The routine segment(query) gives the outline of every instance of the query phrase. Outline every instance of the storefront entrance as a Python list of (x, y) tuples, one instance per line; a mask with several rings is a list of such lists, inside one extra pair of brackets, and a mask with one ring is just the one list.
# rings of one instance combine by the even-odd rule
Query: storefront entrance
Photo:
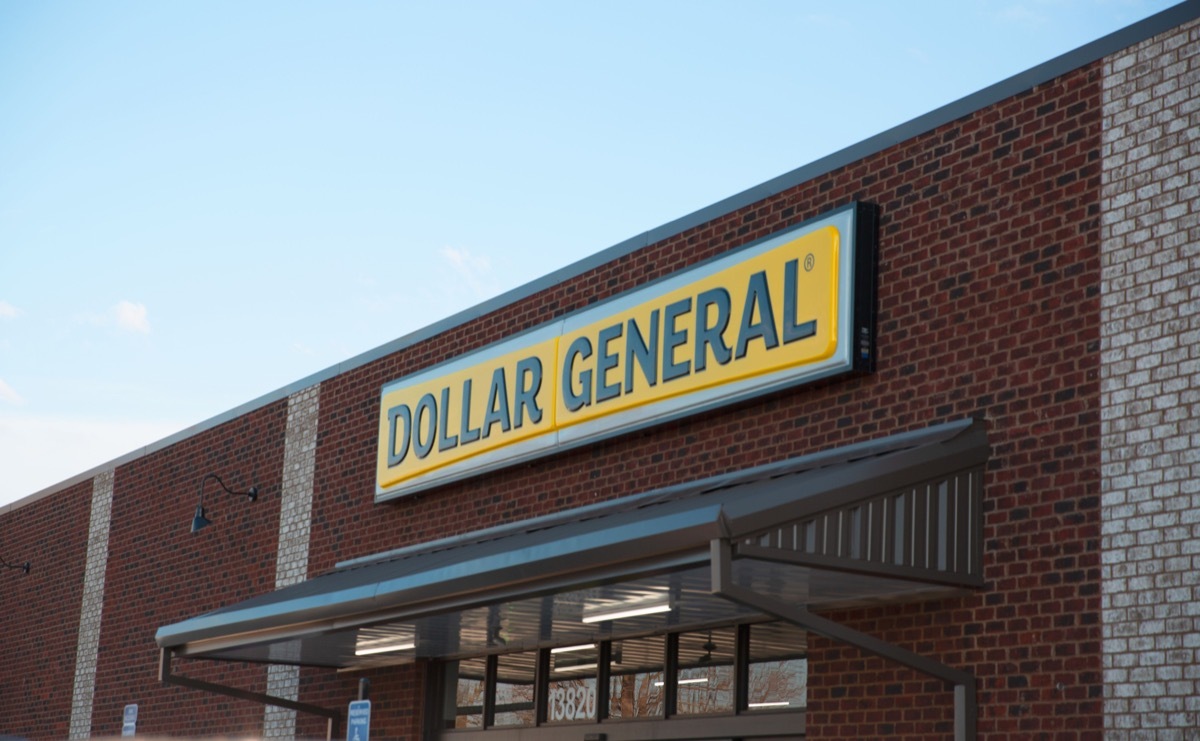
[(802, 733), (807, 699), (806, 633), (783, 622), (760, 622), (689, 630), (443, 662), (430, 690), (440, 693), (438, 737), (445, 739), (493, 738), (589, 737), (598, 732), (606, 738), (692, 739), (700, 725), (706, 738), (720, 738), (734, 730), (740, 738), (755, 738), (785, 730)]
[[(955, 739), (974, 738), (975, 681), (970, 675), (840, 626), (809, 609), (945, 597), (981, 586), (982, 474), (990, 451), (982, 422), (965, 420), (865, 443), (348, 562), (330, 574), (161, 629), (165, 681), (188, 682), (169, 673), (171, 657), (300, 664), (352, 670), (428, 661), (434, 669), (424, 716), (426, 738), (498, 741), (607, 741), (795, 738), (805, 734), (807, 642), (809, 632), (858, 647), (947, 682), (955, 691)], [(283, 705), (323, 715), (321, 708)]]

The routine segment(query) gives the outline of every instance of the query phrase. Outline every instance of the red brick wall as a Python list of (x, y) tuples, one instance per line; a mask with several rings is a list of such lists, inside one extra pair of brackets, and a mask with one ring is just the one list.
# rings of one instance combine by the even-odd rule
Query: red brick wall
[[(1098, 308), (1099, 69), (1092, 66), (618, 260), (405, 350), (322, 383), (309, 572), (318, 575), (342, 560), (958, 418), (979, 414), (989, 419), (995, 455), (986, 477), (986, 590), (956, 600), (838, 613), (834, 619), (974, 674), (980, 679), (980, 729), (985, 739), (1100, 737)], [(373, 503), (378, 405), (381, 385), (821, 214), (856, 198), (881, 205), (878, 372), (789, 391), (379, 505)], [(264, 710), (259, 705), (158, 684), (154, 629), (273, 589), (286, 402), (280, 401), (117, 469), (92, 732), (118, 735), (123, 705), (140, 703), (139, 731), (159, 734), (259, 734)], [(32, 552), (39, 576), (6, 575), (0, 596), (29, 606), (10, 619), (36, 640), (0, 637), (5, 663), (0, 704), (2, 730), (46, 739), (65, 736), (90, 489), (82, 486), (7, 515), (0, 524), (6, 558)], [(843, 646), (812, 640), (809, 736), (824, 739), (944, 737), (950, 733), (952, 694), (929, 679)], [(373, 731), (380, 737), (418, 739), (425, 669), (411, 666), (366, 674), (374, 680)], [(253, 505), (210, 488), (206, 498), (215, 526), (194, 537), (186, 530), (202, 476), (213, 471), (237, 487), (258, 484), (263, 497)], [(301, 700), (339, 709), (354, 697), (358, 676), (303, 670)], [(180, 665), (180, 672), (253, 690), (266, 688), (261, 666)], [(299, 735), (321, 735), (322, 722), (299, 716)]]
[[(157, 680), (159, 656), (153, 633), (158, 628), (274, 589), (286, 401), (278, 402), (116, 469), (108, 565), (92, 721), (93, 735), (120, 736), (123, 706), (139, 703), (138, 733), (182, 735), (261, 735), (263, 716), (262, 705), (174, 686), (163, 686)], [(177, 673), (261, 692), (267, 687), (262, 666), (179, 661), (174, 668)], [(207, 482), (205, 508), (214, 525), (194, 535), (188, 531), (204, 475), (216, 472), (230, 488), (241, 490), (255, 484), (261, 489), (257, 503), (223, 493), (215, 482)]]
[[(327, 671), (308, 668), (301, 669), (301, 699), (323, 707), (340, 709), (343, 713), (342, 732), (343, 738), (345, 733), (345, 714), (348, 702), (357, 698), (359, 677), (367, 678), (370, 682), (371, 716), (371, 734), (372, 738), (420, 740), (421, 736), (425, 676), (425, 664), (416, 664), (385, 669), (350, 673), (334, 678)], [(296, 738), (323, 738), (325, 730), (325, 719), (309, 715), (297, 715)]]
[(0, 668), (0, 734), (63, 739), (68, 735), (90, 512), (92, 489), (90, 480), (13, 511), (0, 518), (0, 557), (9, 563), (31, 561), (31, 574), (9, 569), (0, 569)]
[[(838, 614), (836, 618), (879, 637), (976, 673), (980, 681), (980, 728), (985, 738), (1098, 737), (1101, 730), (1098, 567), (1098, 310), (1099, 70), (1093, 66), (602, 267), (402, 352), (323, 383), (310, 569), (317, 574), (337, 561), (961, 417), (981, 414), (990, 420), (995, 455), (987, 479), (986, 591), (948, 602)], [(881, 205), (878, 373), (788, 392), (380, 505), (372, 504), (377, 404), (381, 385), (842, 205), (855, 198)], [(953, 695), (934, 682), (844, 647), (813, 640), (809, 727), (812, 738), (927, 737), (950, 733)]]

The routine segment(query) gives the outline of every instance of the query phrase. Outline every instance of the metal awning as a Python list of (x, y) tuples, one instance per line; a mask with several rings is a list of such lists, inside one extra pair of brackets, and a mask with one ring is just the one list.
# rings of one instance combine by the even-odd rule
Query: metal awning
[[(938, 597), (981, 586), (981, 482), (989, 452), (983, 422), (963, 420), (472, 533), (345, 564), (331, 573), (159, 629), (155, 640), (171, 656), (352, 668), (589, 642), (750, 618), (765, 614), (746, 602), (715, 594), (713, 571), (718, 544), (728, 560), (727, 585), (803, 609)], [(667, 605), (664, 611), (637, 617), (585, 623), (606, 609), (651, 604)]]

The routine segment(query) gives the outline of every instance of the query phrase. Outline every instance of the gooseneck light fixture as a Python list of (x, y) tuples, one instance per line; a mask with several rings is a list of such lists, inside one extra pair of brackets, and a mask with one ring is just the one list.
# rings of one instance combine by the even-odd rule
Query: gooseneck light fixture
[(258, 488), (254, 485), (246, 491), (235, 491), (228, 488), (217, 474), (209, 473), (202, 480), (200, 484), (199, 502), (190, 528), (193, 534), (212, 523), (205, 515), (203, 503), (205, 484), (211, 479), (216, 481), (226, 493), (239, 496), (246, 496), (251, 502), (256, 501), (258, 494)]
[(28, 560), (20, 564), (10, 564), (0, 558), (0, 566), (10, 569), (20, 569), (25, 574), (30, 574), (31, 564)]

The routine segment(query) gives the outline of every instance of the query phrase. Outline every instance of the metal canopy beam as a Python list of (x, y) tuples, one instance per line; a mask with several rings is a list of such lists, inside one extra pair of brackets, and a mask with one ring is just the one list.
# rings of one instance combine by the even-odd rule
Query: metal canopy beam
[(952, 668), (928, 658), (813, 614), (803, 606), (790, 605), (776, 599), (735, 584), (732, 573), (732, 545), (725, 539), (714, 539), (711, 543), (712, 587), (713, 594), (774, 616), (818, 635), (857, 647), (865, 651), (907, 666), (915, 670), (950, 683), (954, 687), (955, 708), (954, 735), (955, 741), (974, 741), (977, 737), (977, 713), (976, 680), (972, 674)]
[[(633, 600), (639, 591), (659, 591), (674, 580), (695, 579), (693, 598), (678, 603), (674, 620), (693, 623), (733, 620), (746, 606), (710, 595), (710, 541), (728, 540), (735, 559), (756, 571), (754, 584), (738, 581), (787, 604), (836, 605), (918, 598), (981, 586), (982, 481), (990, 450), (983, 421), (964, 419), (713, 477), (395, 551), (339, 566), (336, 571), (158, 629), (156, 641), (179, 657), (353, 668), (395, 661), (397, 657), (361, 658), (356, 649), (361, 631), (383, 627), (425, 634), (405, 660), (488, 653), (499, 650), (481, 616), (495, 604), (514, 606), (505, 646), (515, 648), (594, 639), (594, 629), (577, 616), (589, 602)], [(804, 569), (804, 579), (775, 579), (772, 572)], [(545, 600), (551, 598), (555, 618), (547, 634)], [(663, 625), (643, 624), (633, 632), (659, 630)]]
[(171, 667), (174, 651), (167, 647), (160, 650), (160, 661), (159, 678), (162, 683), (176, 685), (250, 701), (316, 715), (326, 718), (327, 722), (326, 741), (331, 741), (340, 728), (341, 712), (309, 704), (278, 697), (178, 675), (172, 672)]
[(861, 481), (857, 492), (848, 491), (827, 508), (793, 519), (781, 520), (750, 534), (730, 533), (735, 556), (816, 568), (964, 587), (982, 587), (982, 486), (987, 447), (980, 429), (955, 441), (961, 454), (941, 450), (942, 456), (926, 464), (917, 482), (893, 477), (893, 471), (879, 471), (880, 482)]

